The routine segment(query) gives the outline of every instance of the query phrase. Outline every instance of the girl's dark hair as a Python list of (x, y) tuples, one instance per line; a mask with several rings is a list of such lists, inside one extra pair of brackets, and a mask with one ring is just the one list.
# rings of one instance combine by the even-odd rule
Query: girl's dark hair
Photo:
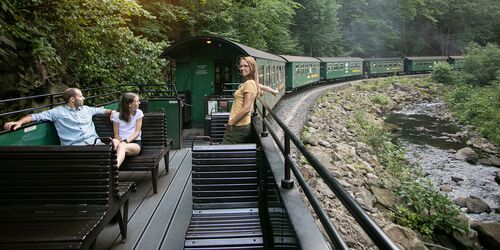
[(131, 116), (129, 108), (129, 105), (134, 101), (135, 97), (138, 97), (138, 95), (134, 93), (128, 92), (127, 92), (122, 95), (122, 96), (119, 109), (120, 113), (119, 114), (119, 119), (124, 121), (126, 122), (130, 122)]

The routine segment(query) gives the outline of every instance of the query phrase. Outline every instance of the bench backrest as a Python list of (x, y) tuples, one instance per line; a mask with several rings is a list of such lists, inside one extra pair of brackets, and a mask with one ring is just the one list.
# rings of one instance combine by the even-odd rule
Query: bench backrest
[[(166, 118), (164, 113), (155, 112), (153, 113), (144, 113), (142, 124), (142, 134), (141, 136), (143, 147), (156, 146), (164, 146), (166, 142)], [(93, 119), (95, 126), (97, 132), (100, 137), (113, 137), (113, 125), (109, 118), (109, 115), (95, 115)]]
[(214, 143), (218, 143), (222, 142), (226, 128), (226, 125), (229, 119), (229, 113), (212, 113), (210, 116), (210, 126), (209, 135)]
[(0, 207), (11, 206), (29, 207), (33, 209), (45, 209), (49, 210), (53, 207), (62, 207), (59, 205), (71, 205), (71, 209), (75, 209), (75, 205), (81, 205), (81, 210), (106, 211), (111, 198), (118, 195), (118, 171), (116, 165), (116, 154), (111, 146), (101, 145), (99, 146), (18, 146), (0, 147)]
[(256, 153), (256, 144), (233, 144), (231, 145), (194, 145), (192, 151), (192, 157), (193, 209), (240, 208), (258, 207), (258, 177)]

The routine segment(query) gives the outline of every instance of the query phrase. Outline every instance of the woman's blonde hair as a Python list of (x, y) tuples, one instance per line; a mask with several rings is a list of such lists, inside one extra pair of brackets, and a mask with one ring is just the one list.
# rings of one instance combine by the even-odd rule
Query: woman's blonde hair
[(248, 63), (250, 70), (250, 74), (253, 80), (258, 84), (259, 82), (259, 74), (257, 64), (255, 59), (251, 56), (245, 56), (240, 58), (238, 62), (242, 62), (240, 61), (243, 60)]

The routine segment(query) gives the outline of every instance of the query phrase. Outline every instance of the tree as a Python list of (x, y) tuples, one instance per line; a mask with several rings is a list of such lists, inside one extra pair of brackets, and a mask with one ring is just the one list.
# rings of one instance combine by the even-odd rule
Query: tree
[(304, 50), (304, 54), (310, 56), (331, 56), (338, 55), (343, 49), (340, 42), (341, 37), (339, 33), (338, 25), (337, 10), (339, 7), (335, 1), (329, 0), (300, 0), (296, 2), (301, 4), (302, 7), (297, 10), (297, 14), (294, 20), (293, 30), (298, 39), (301, 46)]
[(133, 0), (115, 0), (111, 1), (93, 0), (48, 0), (44, 1), (30, 0), (15, 0), (11, 2), (10, 12), (3, 13), (2, 19), (4, 24), (2, 30), (15, 31), (9, 39), (15, 46), (9, 49), (10, 53), (5, 53), (11, 61), (2, 61), (2, 65), (12, 64), (18, 67), (9, 69), (10, 73), (16, 77), (2, 78), (2, 89), (31, 94), (35, 91), (48, 92), (55, 86), (78, 86), (83, 87), (100, 84), (145, 83), (156, 83), (162, 80), (161, 71), (165, 63), (159, 56), (165, 45), (164, 43), (153, 43), (143, 38), (134, 35), (127, 26), (131, 16), (150, 16), (147, 12)]
[(364, 57), (396, 56), (400, 54), (396, 49), (400, 39), (399, 33), (396, 25), (399, 21), (395, 12), (397, 4), (396, 0), (374, 0), (370, 1), (364, 0), (338, 0), (341, 6), (339, 10), (339, 18), (341, 25), (341, 30), (346, 48), (351, 51), (353, 55)]
[(294, 1), (288, 0), (264, 0), (260, 1), (253, 1), (243, 2), (235, 4), (233, 11), (234, 15), (234, 27), (238, 34), (237, 40), (249, 46), (253, 47), (273, 53), (280, 54), (297, 53), (297, 41), (293, 38), (289, 29), (292, 23), (295, 10), (298, 6)]

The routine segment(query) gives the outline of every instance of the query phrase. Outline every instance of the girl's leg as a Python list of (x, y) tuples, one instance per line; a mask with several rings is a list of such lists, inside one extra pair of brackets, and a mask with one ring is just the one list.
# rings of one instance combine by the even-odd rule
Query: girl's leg
[(123, 142), (122, 142), (118, 144), (117, 151), (117, 164), (118, 168), (120, 167), (124, 160), (126, 153), (127, 147), (127, 143)]
[(140, 144), (134, 143), (130, 143), (126, 144), (126, 156), (132, 156), (137, 155), (139, 154), (141, 149), (139, 145)]

